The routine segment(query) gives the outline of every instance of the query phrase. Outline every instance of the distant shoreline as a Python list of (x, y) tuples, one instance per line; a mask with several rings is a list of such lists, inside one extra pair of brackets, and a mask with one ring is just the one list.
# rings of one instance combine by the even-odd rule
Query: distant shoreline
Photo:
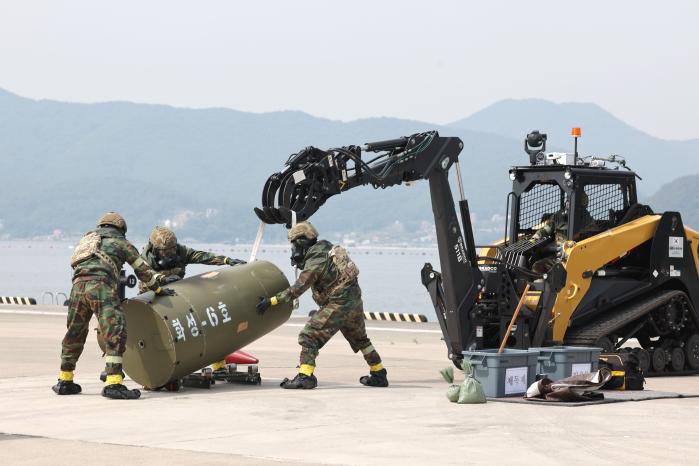
[[(385, 251), (394, 252), (410, 250), (411, 251), (419, 251), (432, 252), (437, 249), (437, 245), (420, 246), (408, 244), (397, 244), (393, 243), (381, 244), (348, 244), (340, 243), (349, 250), (370, 251)], [(0, 239), (0, 244), (5, 243), (29, 243), (45, 245), (65, 245), (69, 247), (78, 241), (79, 237), (75, 238), (67, 238), (55, 239), (39, 238), (41, 239), (31, 238), (26, 239), (16, 238)], [(205, 246), (208, 248), (212, 246), (220, 246), (225, 249), (242, 250), (248, 253), (254, 244), (250, 243), (204, 242), (184, 239), (181, 243), (193, 246)], [(263, 242), (259, 249), (283, 250), (287, 250), (290, 245), (283, 243), (270, 243), (268, 244)], [(135, 239), (129, 238), (129, 240), (136, 244), (145, 244), (148, 239)]]

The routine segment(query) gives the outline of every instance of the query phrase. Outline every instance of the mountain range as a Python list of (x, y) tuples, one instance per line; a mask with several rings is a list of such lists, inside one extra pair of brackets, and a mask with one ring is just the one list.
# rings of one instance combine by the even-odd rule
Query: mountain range
[[(462, 138), (465, 147), (460, 157), (466, 194), (473, 212), (477, 242), (493, 240), (502, 228), (506, 196), (509, 191), (508, 167), (528, 162), (521, 145), (525, 135), (534, 128), (549, 133), (549, 149), (570, 150), (570, 126), (582, 126), (581, 153), (621, 154), (644, 179), (638, 183), (643, 198), (684, 212), (686, 224), (699, 226), (699, 208), (688, 200), (696, 198), (697, 177), (686, 177), (681, 200), (662, 186), (683, 175), (699, 174), (699, 140), (673, 141), (658, 139), (631, 127), (594, 104), (557, 104), (541, 100), (504, 100), (461, 120), (445, 125), (391, 118), (372, 118), (346, 122), (329, 120), (294, 111), (251, 113), (222, 108), (194, 109), (124, 102), (84, 104), (28, 99), (0, 89), (0, 237), (74, 236), (88, 229), (105, 210), (118, 210), (128, 219), (130, 236), (144, 238), (155, 224), (171, 224), (180, 237), (206, 241), (249, 242), (254, 236), (258, 221), (251, 209), (259, 204), (266, 177), (281, 169), (289, 155), (309, 145), (325, 148), (393, 138), (431, 129)], [(330, 199), (312, 219), (325, 234), (367, 241), (409, 241), (419, 237), (430, 242), (432, 215), (426, 182), (419, 182), (413, 187), (396, 187), (378, 192), (367, 186)], [(283, 240), (284, 228), (268, 228), (268, 241)]]

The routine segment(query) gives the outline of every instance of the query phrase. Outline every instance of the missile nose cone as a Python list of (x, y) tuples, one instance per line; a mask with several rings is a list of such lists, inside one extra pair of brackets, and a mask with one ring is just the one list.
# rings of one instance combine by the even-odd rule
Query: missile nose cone
[(225, 360), (227, 364), (233, 364), (244, 365), (257, 364), (259, 363), (259, 359), (252, 355), (242, 350), (239, 350), (226, 356)]

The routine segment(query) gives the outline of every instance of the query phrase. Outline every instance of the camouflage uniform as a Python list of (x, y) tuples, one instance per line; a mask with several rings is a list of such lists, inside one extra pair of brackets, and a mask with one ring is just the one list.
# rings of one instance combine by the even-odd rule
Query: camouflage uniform
[[(531, 240), (538, 240), (545, 237), (554, 237), (557, 246), (561, 247), (568, 238), (568, 214), (567, 210), (562, 210), (551, 215), (544, 222), (543, 226), (536, 231), (532, 236)], [(547, 273), (555, 264), (558, 260), (555, 254), (537, 260), (532, 266), (532, 271), (542, 274)], [(586, 207), (581, 215), (581, 223), (582, 227), (576, 237), (581, 236), (589, 228), (594, 225), (594, 221)], [(584, 196), (584, 208), (587, 204), (587, 200)]]
[[(144, 249), (141, 256), (147, 264), (155, 270), (167, 277), (174, 275), (184, 279), (186, 271), (186, 266), (190, 264), (223, 265), (227, 264), (227, 256), (196, 250), (180, 244), (176, 244), (176, 261), (174, 265), (168, 268), (161, 269), (157, 262), (154, 252), (154, 246), (149, 242)], [(147, 285), (142, 282), (139, 285), (139, 291), (142, 293), (148, 290)]]
[(125, 321), (117, 294), (118, 274), (125, 261), (130, 264), (140, 279), (151, 289), (157, 289), (163, 276), (154, 272), (139, 255), (137, 250), (117, 228), (101, 227), (94, 231), (101, 237), (100, 250), (111, 260), (113, 264), (95, 255), (79, 263), (74, 269), (67, 323), (68, 330), (62, 342), (61, 371), (72, 372), (82, 352), (89, 329), (89, 322), (94, 312), (106, 345), (106, 374), (111, 375), (121, 374), (121, 357), (125, 349), (126, 337)]
[[(177, 238), (173, 231), (165, 227), (156, 226), (150, 234), (149, 241), (140, 256), (155, 270), (161, 273), (166, 277), (176, 276), (180, 279), (184, 278), (187, 264), (228, 265), (235, 265), (244, 263), (244, 261), (233, 259), (226, 256), (195, 250), (177, 243)], [(223, 376), (227, 374), (226, 364), (225, 360), (215, 361), (211, 366), (217, 375)], [(142, 281), (139, 287), (141, 293), (147, 291), (147, 287)], [(164, 263), (158, 259), (165, 259)]]
[[(310, 287), (313, 293), (313, 298), (320, 308), (309, 320), (299, 335), (298, 341), (302, 348), (300, 358), (300, 365), (314, 366), (320, 349), (327, 343), (334, 334), (340, 331), (348, 342), (355, 353), (361, 351), (368, 364), (373, 367), (381, 365), (381, 359), (366, 334), (361, 290), (356, 280), (349, 285), (335, 291), (332, 288), (338, 277), (329, 252), (333, 245), (327, 241), (321, 240), (309, 248), (306, 253), (302, 271), (294, 284), (274, 297), (279, 302), (288, 302), (299, 297)], [(329, 290), (331, 294), (326, 296)]]

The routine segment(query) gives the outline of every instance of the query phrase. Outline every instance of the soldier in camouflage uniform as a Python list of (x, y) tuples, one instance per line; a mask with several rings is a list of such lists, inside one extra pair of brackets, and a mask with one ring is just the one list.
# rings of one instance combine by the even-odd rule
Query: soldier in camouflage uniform
[[(161, 226), (156, 226), (151, 232), (148, 243), (141, 254), (142, 259), (155, 270), (165, 276), (165, 281), (169, 283), (184, 278), (187, 264), (226, 265), (234, 266), (247, 263), (242, 260), (203, 251), (198, 251), (178, 243), (175, 233), (169, 229)], [(212, 363), (212, 370), (223, 375), (227, 372), (225, 360)], [(148, 288), (142, 281), (139, 286), (140, 293), (146, 292)]]
[(317, 379), (313, 373), (319, 351), (336, 332), (341, 332), (355, 353), (360, 350), (370, 368), (370, 375), (359, 378), (363, 385), (384, 387), (388, 386), (387, 373), (378, 354), (366, 333), (361, 290), (355, 276), (343, 281), (342, 273), (339, 273), (337, 264), (333, 259), (333, 245), (327, 241), (317, 239), (319, 233), (309, 222), (300, 222), (289, 231), (288, 238), (292, 245), (292, 264), (298, 265), (302, 270), (296, 282), (287, 289), (270, 298), (262, 297), (257, 307), (259, 312), (264, 313), (269, 307), (296, 299), (308, 289), (312, 288), (314, 301), (319, 305), (319, 309), (309, 320), (299, 335), (298, 341), (301, 346), (299, 373), (291, 380), (285, 379), (280, 386), (289, 389), (311, 389), (317, 387)]
[(128, 262), (142, 281), (159, 295), (173, 295), (173, 290), (159, 287), (164, 277), (151, 269), (139, 255), (137, 250), (125, 237), (127, 226), (123, 218), (115, 212), (109, 212), (98, 221), (97, 229), (84, 235), (76, 247), (71, 262), (73, 269), (73, 286), (71, 292), (67, 323), (68, 329), (62, 343), (61, 365), (58, 383), (52, 388), (59, 396), (81, 393), (81, 386), (73, 382), (73, 372), (83, 349), (88, 332), (91, 316), (95, 314), (106, 345), (106, 379), (102, 395), (114, 399), (137, 399), (140, 395), (139, 390), (130, 390), (123, 385), (122, 356), (125, 350), (126, 338), (125, 320), (121, 309), (117, 291), (120, 272), (124, 262)]
[[(569, 201), (566, 200), (566, 208), (551, 215), (544, 222), (543, 226), (536, 231), (530, 240), (535, 242), (545, 237), (554, 237), (557, 246), (561, 248), (567, 239), (568, 231)], [(586, 193), (582, 191), (581, 196), (581, 205), (583, 209), (581, 217), (581, 227), (577, 236), (578, 237), (582, 236), (587, 230), (594, 226), (594, 220), (587, 209), (588, 203), (588, 197)], [(555, 253), (537, 260), (532, 266), (532, 271), (541, 274), (548, 273), (558, 260)]]

